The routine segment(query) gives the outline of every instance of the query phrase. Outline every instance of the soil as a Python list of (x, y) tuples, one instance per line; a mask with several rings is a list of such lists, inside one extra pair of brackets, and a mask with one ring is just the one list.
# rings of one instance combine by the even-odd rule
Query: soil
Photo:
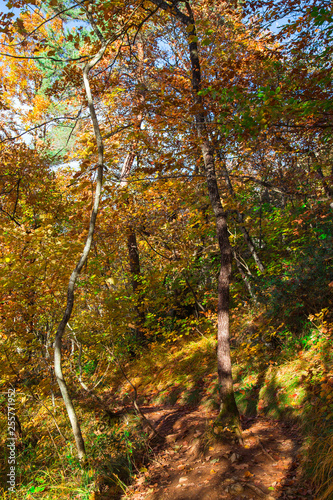
[(159, 436), (153, 436), (150, 443), (151, 449), (149, 463), (138, 472), (132, 484), (121, 499), (132, 500), (229, 500), (252, 499), (281, 500), (314, 499), (314, 495), (309, 484), (303, 483), (299, 464), (301, 439), (296, 425), (273, 420), (261, 416), (243, 419), (243, 445), (229, 439), (219, 440), (214, 439), (212, 422), (216, 416), (214, 412), (191, 407), (165, 407), (148, 406), (141, 408), (145, 415), (158, 431)]

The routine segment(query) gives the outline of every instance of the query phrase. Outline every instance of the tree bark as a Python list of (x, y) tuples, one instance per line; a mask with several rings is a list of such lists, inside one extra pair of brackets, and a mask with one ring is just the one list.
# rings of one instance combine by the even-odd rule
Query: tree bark
[(136, 319), (135, 324), (135, 333), (138, 340), (141, 344), (144, 340), (144, 333), (142, 328), (145, 321), (145, 317), (143, 297), (142, 289), (141, 276), (140, 259), (136, 237), (136, 233), (133, 227), (129, 226), (128, 230), (127, 239), (127, 244), (129, 257), (129, 261), (132, 284), (132, 288), (136, 299), (135, 310)]
[(233, 427), (238, 436), (240, 432), (240, 419), (234, 395), (231, 368), (229, 325), (229, 292), (231, 277), (232, 252), (227, 229), (227, 215), (222, 205), (216, 175), (213, 147), (210, 143), (205, 123), (206, 119), (202, 97), (199, 93), (201, 89), (201, 71), (194, 17), (189, 2), (185, 2), (188, 15), (184, 14), (175, 4), (170, 5), (163, 0), (151, 0), (158, 6), (174, 15), (185, 27), (189, 37), (189, 53), (190, 57), (194, 108), (195, 128), (204, 162), (204, 168), (210, 201), (214, 213), (216, 224), (216, 230), (221, 256), (221, 266), (218, 281), (218, 321), (217, 344), (217, 357), (220, 403), (219, 422)]
[(215, 216), (217, 237), (221, 256), (221, 266), (218, 281), (218, 313), (217, 358), (220, 400), (220, 407), (219, 420), (223, 423), (231, 424), (235, 429), (236, 433), (240, 433), (240, 422), (238, 409), (235, 401), (231, 368), (230, 339), (229, 310), (229, 293), (231, 277), (232, 251), (228, 236), (227, 217), (222, 205), (216, 175), (213, 148), (209, 141), (205, 123), (205, 111), (202, 98), (199, 93), (201, 89), (201, 72), (194, 17), (188, 0), (186, 6), (189, 15), (186, 25), (191, 40), (189, 47), (192, 76), (192, 86), (194, 103), (197, 110), (195, 117), (197, 134), (204, 162), (207, 186), (211, 205)]
[(54, 347), (54, 368), (55, 374), (65, 405), (72, 428), (78, 455), (80, 461), (84, 461), (86, 457), (85, 446), (80, 426), (71, 397), (69, 393), (62, 369), (62, 339), (68, 322), (71, 316), (74, 304), (74, 290), (77, 279), (83, 267), (87, 260), (92, 243), (101, 194), (103, 175), (104, 149), (102, 137), (100, 131), (97, 117), (93, 102), (88, 76), (90, 71), (101, 59), (104, 54), (107, 45), (105, 43), (100, 50), (91, 61), (86, 64), (83, 71), (83, 78), (89, 109), (93, 125), (98, 151), (98, 157), (97, 176), (94, 201), (86, 242), (80, 258), (70, 277), (67, 292), (67, 302), (65, 311), (56, 333)]
[[(140, 259), (135, 229), (131, 223), (127, 228), (127, 244), (129, 260), (129, 265), (133, 292), (136, 302), (134, 307), (135, 311), (135, 334), (137, 339), (140, 343), (144, 343), (144, 337), (143, 326), (145, 321), (144, 302), (144, 298), (142, 290)], [(145, 100), (145, 88), (143, 63), (144, 57), (143, 45), (140, 40), (137, 45), (138, 51), (138, 67), (132, 78), (137, 78), (142, 90), (138, 91), (136, 96), (138, 101), (139, 106), (144, 104)], [(135, 151), (131, 150), (127, 155), (124, 161), (120, 177), (120, 186), (123, 188), (127, 186), (129, 177), (136, 155)], [(137, 128), (140, 130), (143, 118), (143, 114), (141, 110), (135, 118)]]
[[(217, 237), (219, 245), (221, 257), (221, 264), (218, 282), (218, 311), (217, 358), (220, 400), (220, 411), (219, 420), (227, 423), (231, 422), (235, 427), (238, 432), (240, 428), (240, 421), (237, 407), (234, 396), (231, 366), (229, 311), (229, 293), (231, 278), (232, 250), (229, 240), (227, 224), (227, 217), (222, 205), (216, 177), (215, 166), (212, 148), (207, 139), (201, 141), (201, 148), (204, 160), (206, 179), (211, 205), (215, 216)], [(198, 127), (198, 135), (202, 137), (202, 129)]]
[[(135, 334), (139, 342), (143, 342), (144, 338), (144, 334), (142, 329), (145, 319), (143, 299), (143, 296), (141, 288), (141, 283), (140, 274), (141, 276), (140, 259), (135, 230), (133, 226), (129, 225), (127, 229), (127, 244), (129, 259), (129, 265), (133, 292), (136, 298), (135, 311), (136, 318), (135, 325)], [(126, 156), (121, 172), (120, 181), (121, 187), (126, 187), (128, 179), (135, 157), (135, 153), (131, 152)]]

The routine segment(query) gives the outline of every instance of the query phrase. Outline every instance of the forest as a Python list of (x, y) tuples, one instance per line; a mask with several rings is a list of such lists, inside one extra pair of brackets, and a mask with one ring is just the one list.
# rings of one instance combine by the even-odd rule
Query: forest
[(0, 492), (2, 499), (255, 500), (333, 499), (333, 8), (329, 0), (11, 0), (2, 3), (0, 18)]

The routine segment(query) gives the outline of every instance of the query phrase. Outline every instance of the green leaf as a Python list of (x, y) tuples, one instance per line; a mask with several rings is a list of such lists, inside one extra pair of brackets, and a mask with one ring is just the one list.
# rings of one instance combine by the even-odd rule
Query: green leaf
[(209, 38), (205, 38), (201, 43), (202, 46), (207, 46), (211, 44), (212, 42), (213, 41)]

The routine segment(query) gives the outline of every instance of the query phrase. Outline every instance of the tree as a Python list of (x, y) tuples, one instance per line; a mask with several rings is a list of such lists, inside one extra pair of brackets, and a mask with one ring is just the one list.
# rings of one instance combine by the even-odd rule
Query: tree
[[(318, 268), (324, 264), (330, 239), (325, 211), (313, 202), (319, 198), (331, 199), (331, 86), (326, 68), (331, 21), (328, 12), (309, 6), (305, 20), (298, 19), (277, 37), (246, 17), (248, 6), (238, 7), (212, 2), (168, 2), (156, 0), (149, 3), (109, 2), (71, 4), (50, 2), (12, 22), (3, 17), (4, 56), (10, 63), (0, 68), (0, 82), (3, 89), (1, 135), (2, 144), (1, 185), (3, 312), (2, 324), (6, 335), (12, 330), (10, 349), (17, 364), (26, 356), (38, 358), (32, 367), (39, 382), (50, 376), (49, 391), (55, 392), (53, 378), (55, 372), (71, 420), (80, 459), (85, 457), (83, 438), (69, 393), (76, 394), (76, 374), (62, 354), (72, 344), (70, 360), (79, 363), (81, 384), (83, 358), (95, 362), (112, 343), (120, 351), (130, 350), (134, 330), (140, 339), (173, 338), (207, 326), (210, 308), (217, 308), (218, 332), (218, 372), (221, 403), (219, 422), (241, 429), (232, 386), (229, 320), (232, 255), (248, 291), (258, 302), (268, 300), (268, 287), (273, 287), (281, 305), (289, 295), (278, 281), (286, 260), (294, 262), (296, 220), (310, 220), (318, 239)], [(313, 44), (306, 36), (303, 22), (314, 31), (320, 26), (320, 37)], [(52, 335), (58, 323), (54, 349), (55, 371), (51, 367)], [(297, 245), (305, 251), (306, 232), (301, 229)], [(291, 51), (292, 41), (282, 36), (296, 36), (297, 54)], [(67, 22), (73, 20), (81, 26), (68, 29)], [(28, 326), (26, 331), (17, 325), (17, 317)], [(28, 274), (23, 277), (20, 262), (24, 261)], [(21, 280), (22, 286), (15, 291), (14, 282)], [(218, 301), (214, 300), (214, 287), (218, 287)], [(7, 262), (12, 248), (16, 258)], [(311, 59), (311, 68), (305, 68), (308, 55)], [(267, 10), (273, 20), (279, 13)], [(233, 286), (241, 291), (237, 276)]]

